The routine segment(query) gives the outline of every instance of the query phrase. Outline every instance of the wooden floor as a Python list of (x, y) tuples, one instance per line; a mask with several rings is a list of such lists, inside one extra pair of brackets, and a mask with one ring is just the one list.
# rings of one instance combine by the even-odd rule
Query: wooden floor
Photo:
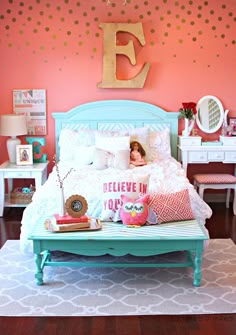
[[(157, 334), (162, 335), (170, 335), (174, 334), (179, 335), (205, 335), (234, 335), (236, 332), (236, 314), (219, 314), (217, 315), (186, 315), (164, 316), (133, 316), (99, 317), (4, 317), (0, 317), (0, 334), (5, 335), (68, 335), (149, 335)], [(233, 216), (232, 208), (226, 209), (224, 203), (210, 203), (213, 210), (213, 216), (207, 222), (207, 229), (209, 230), (210, 238), (231, 238), (236, 245), (236, 216)], [(20, 222), (22, 214), (22, 209), (16, 208), (14, 209), (5, 209), (4, 217), (0, 219), (0, 246), (1, 248), (7, 239), (19, 239), (20, 233)]]

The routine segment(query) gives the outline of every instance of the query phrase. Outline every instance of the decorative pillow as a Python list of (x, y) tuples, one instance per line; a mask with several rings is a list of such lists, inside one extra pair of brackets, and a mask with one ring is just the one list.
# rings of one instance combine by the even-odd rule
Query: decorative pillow
[(122, 203), (121, 198), (121, 193), (133, 199), (137, 199), (140, 193), (147, 194), (148, 192), (149, 175), (133, 174), (129, 176), (124, 176), (122, 177), (118, 175), (114, 175), (107, 176), (103, 178), (102, 187), (103, 187), (102, 206), (102, 210), (100, 218), (103, 221), (112, 221), (116, 215), (117, 218), (116, 212), (120, 207)]
[(95, 146), (78, 146), (78, 147), (74, 149), (74, 159), (76, 164), (81, 165), (89, 165), (93, 163), (95, 154)]
[(132, 128), (128, 130), (130, 138), (130, 141), (137, 141), (141, 143), (142, 144), (147, 144), (148, 142), (148, 135), (149, 131), (148, 127), (141, 127), (139, 128)]
[(102, 170), (111, 167), (116, 168), (122, 170), (124, 170), (129, 168), (129, 164), (130, 152), (129, 150), (119, 150), (113, 154), (113, 153), (97, 148), (95, 150), (94, 161), (94, 165), (95, 169), (100, 170)]
[[(92, 147), (90, 151), (94, 150), (95, 140), (95, 138), (94, 131), (87, 129), (82, 129), (74, 130), (66, 128), (65, 128), (61, 130), (59, 139), (60, 155), (60, 160), (63, 161), (74, 160), (78, 158), (78, 153), (80, 156), (80, 152), (78, 152), (78, 147), (82, 146), (83, 148), (86, 147)], [(90, 163), (88, 164), (91, 164), (91, 160)]]
[(148, 207), (151, 207), (155, 214), (156, 214), (158, 223), (162, 223), (174, 221), (179, 221), (190, 220), (194, 219), (191, 207), (188, 189), (183, 190), (178, 192), (165, 194), (159, 194), (155, 193), (150, 195), (148, 202)]
[[(64, 161), (73, 160), (78, 160), (78, 154), (79, 156), (81, 151), (85, 152), (84, 147), (88, 147), (90, 158), (85, 157), (85, 161), (89, 161), (90, 165), (93, 160), (93, 156), (90, 160), (92, 151), (94, 152), (95, 141), (95, 137), (99, 136), (102, 137), (109, 137), (116, 136), (124, 132), (113, 131), (103, 130), (81, 129), (74, 130), (67, 128), (63, 128), (60, 133), (59, 141), (60, 153), (60, 160)], [(84, 159), (80, 157), (79, 162)], [(78, 147), (82, 147), (82, 149), (78, 149)]]
[(120, 218), (122, 221), (122, 223), (128, 226), (141, 226), (145, 224), (148, 216), (148, 208), (147, 203), (149, 196), (150, 195), (146, 195), (136, 200), (128, 198), (128, 197), (123, 194), (121, 196), (122, 203), (123, 203), (120, 209)]
[(115, 153), (120, 150), (129, 150), (130, 148), (130, 138), (129, 136), (111, 137), (106, 137), (96, 136), (96, 148), (98, 148), (111, 153)]
[(171, 157), (170, 137), (169, 129), (167, 128), (162, 130), (150, 131), (149, 134), (149, 144), (150, 150), (151, 160), (154, 160), (162, 158), (167, 158)]

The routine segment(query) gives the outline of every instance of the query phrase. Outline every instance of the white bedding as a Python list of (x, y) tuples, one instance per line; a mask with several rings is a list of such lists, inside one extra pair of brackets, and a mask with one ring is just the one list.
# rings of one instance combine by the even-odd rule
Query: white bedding
[[(107, 175), (112, 174), (118, 174), (122, 177), (134, 174), (150, 174), (149, 185), (149, 193), (157, 192), (160, 193), (167, 193), (176, 192), (188, 187), (192, 210), (195, 218), (204, 226), (206, 219), (211, 217), (212, 212), (209, 206), (202, 200), (189, 182), (185, 175), (184, 171), (179, 163), (173, 158), (167, 158), (144, 166), (126, 170), (121, 170), (110, 168), (103, 170), (95, 170), (93, 165), (80, 166), (76, 166), (76, 161), (66, 161), (58, 163), (62, 178), (72, 166), (75, 170), (64, 180), (64, 189), (65, 199), (74, 194), (79, 194), (86, 198), (88, 205), (88, 210), (87, 214), (90, 216), (99, 217), (102, 209), (102, 178)], [(37, 189), (33, 197), (33, 201), (28, 205), (23, 214), (20, 241), (21, 250), (25, 252), (32, 251), (32, 242), (27, 239), (30, 230), (35, 222), (43, 225), (45, 218), (59, 212), (60, 195), (56, 172), (54, 168), (45, 184)]]

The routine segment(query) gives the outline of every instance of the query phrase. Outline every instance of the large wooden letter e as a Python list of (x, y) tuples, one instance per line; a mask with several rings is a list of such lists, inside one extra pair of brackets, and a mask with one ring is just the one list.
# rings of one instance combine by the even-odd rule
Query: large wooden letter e
[(128, 23), (102, 23), (98, 26), (103, 30), (103, 76), (102, 81), (98, 85), (99, 88), (143, 88), (149, 68), (149, 63), (145, 63), (143, 67), (138, 74), (134, 77), (130, 79), (124, 80), (118, 80), (116, 77), (116, 58), (117, 54), (122, 54), (128, 57), (132, 65), (136, 64), (135, 52), (134, 51), (133, 41), (130, 39), (127, 45), (116, 45), (116, 34), (120, 31), (129, 33), (135, 36), (138, 40), (142, 46), (145, 45), (145, 40), (141, 23), (130, 24)]

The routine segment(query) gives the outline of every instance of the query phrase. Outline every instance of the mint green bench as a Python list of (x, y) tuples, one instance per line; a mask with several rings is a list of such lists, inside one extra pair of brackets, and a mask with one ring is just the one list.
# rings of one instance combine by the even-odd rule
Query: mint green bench
[[(39, 285), (43, 284), (43, 270), (45, 266), (92, 266), (101, 267), (105, 266), (114, 267), (193, 267), (193, 286), (200, 286), (201, 278), (201, 266), (203, 247), (203, 242), (208, 239), (207, 235), (202, 227), (196, 220), (150, 226), (144, 226), (140, 228), (129, 228), (119, 223), (112, 223), (110, 222), (102, 223), (102, 230), (93, 231), (58, 233), (51, 233), (44, 228), (43, 223), (35, 225), (29, 237), (33, 242), (33, 249), (35, 257), (36, 271), (35, 275), (36, 283)], [(98, 260), (90, 262), (74, 262), (54, 261), (50, 251), (57, 250), (87, 256), (99, 256), (107, 254), (114, 256), (122, 256), (128, 254), (135, 256), (150, 256), (179, 251), (186, 251), (186, 261), (179, 263), (148, 263), (144, 262), (122, 263), (113, 262), (105, 263)]]

